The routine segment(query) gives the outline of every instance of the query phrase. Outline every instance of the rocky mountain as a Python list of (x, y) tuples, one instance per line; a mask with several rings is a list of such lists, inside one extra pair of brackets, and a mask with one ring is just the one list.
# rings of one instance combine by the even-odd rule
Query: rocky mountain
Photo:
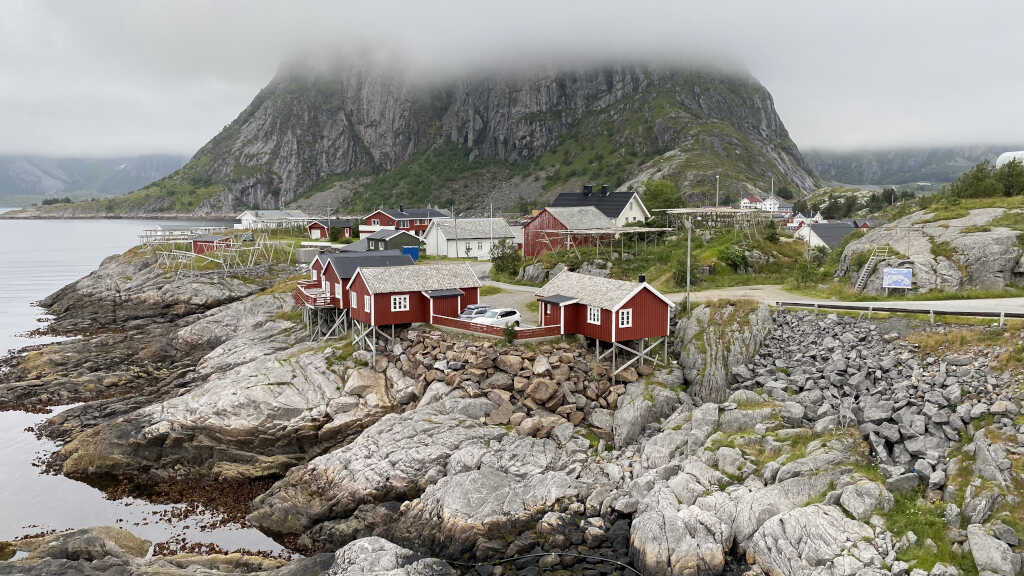
[(999, 154), (1006, 151), (1019, 149), (1020, 145), (977, 145), (970, 146), (851, 151), (830, 151), (814, 150), (803, 153), (807, 162), (823, 180), (862, 185), (896, 185), (921, 182), (938, 183), (949, 183), (970, 168), (983, 161), (994, 161)]
[(0, 206), (20, 206), (39, 202), (48, 198), (68, 198), (75, 200), (123, 195), (164, 177), (182, 167), (189, 158), (181, 155), (146, 155), (140, 156), (97, 158), (60, 158), (40, 156), (0, 156)]
[(720, 174), (724, 194), (734, 196), (768, 186), (771, 178), (800, 190), (813, 190), (815, 179), (777, 114), (770, 93), (752, 77), (696, 70), (625, 66), (554, 72), (484, 74), (428, 83), (380, 68), (353, 66), (314, 70), (285, 67), (240, 115), (200, 150), (183, 169), (114, 203), (83, 205), (77, 209), (129, 213), (192, 211), (199, 214), (232, 213), (251, 207), (337, 207), (361, 209), (385, 203), (456, 205), (463, 210), (479, 209), (491, 199), (498, 208), (544, 202), (565, 187), (578, 187), (583, 181), (635, 187), (652, 177), (671, 179), (690, 194), (714, 194), (714, 174)]

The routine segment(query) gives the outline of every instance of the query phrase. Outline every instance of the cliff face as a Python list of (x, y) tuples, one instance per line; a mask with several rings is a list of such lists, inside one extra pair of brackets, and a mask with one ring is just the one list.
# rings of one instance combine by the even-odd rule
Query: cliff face
[[(752, 78), (699, 72), (630, 66), (526, 75), (480, 76), (430, 85), (407, 81), (399, 75), (364, 69), (326, 72), (284, 71), (277, 76), (230, 125), (203, 147), (182, 170), (124, 199), (119, 209), (130, 211), (178, 210), (192, 206), (198, 213), (232, 212), (249, 207), (270, 208), (309, 201), (360, 207), (386, 202), (457, 204), (467, 207), (496, 188), (508, 188), (496, 202), (545, 199), (562, 186), (575, 186), (583, 179), (620, 186), (642, 184), (644, 171), (691, 185), (696, 180), (713, 189), (713, 173), (724, 173), (723, 187), (742, 193), (753, 187), (766, 188), (771, 177), (805, 191), (814, 188), (813, 177), (777, 114), (770, 93)], [(670, 172), (651, 170), (661, 156), (676, 151), (683, 153)]]

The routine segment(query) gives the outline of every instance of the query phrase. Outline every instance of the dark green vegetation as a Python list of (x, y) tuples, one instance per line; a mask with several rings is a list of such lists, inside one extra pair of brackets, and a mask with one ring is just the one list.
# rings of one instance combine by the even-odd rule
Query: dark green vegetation
[[(694, 290), (760, 284), (780, 284), (789, 279), (792, 269), (805, 258), (806, 245), (774, 230), (763, 230), (748, 238), (734, 231), (720, 232), (705, 240), (696, 232), (691, 235), (691, 286)], [(629, 257), (625, 259), (611, 258), (612, 277), (632, 280), (642, 273), (658, 289), (667, 292), (682, 291), (686, 285), (686, 258), (687, 242), (685, 230), (662, 236), (656, 240), (652, 235), (645, 246), (642, 239), (626, 240), (620, 246)], [(561, 262), (573, 270), (584, 262), (609, 258), (607, 245), (599, 251), (593, 247), (580, 247), (576, 249), (544, 253), (539, 258), (548, 269)], [(616, 254), (620, 248), (618, 243), (615, 247)]]
[[(996, 169), (990, 162), (984, 162), (969, 170), (938, 193), (898, 203), (884, 212), (888, 218), (898, 218), (923, 209), (932, 215), (916, 222), (920, 223), (939, 222), (967, 216), (970, 210), (982, 208), (998, 208), (1017, 209), (1024, 208), (1024, 165), (1019, 161), (1012, 161)], [(1024, 216), (1018, 212), (1008, 212), (989, 223), (989, 227), (1004, 226), (1024, 231)]]
[(456, 211), (480, 211), (493, 200), (496, 209), (522, 209), (543, 205), (561, 189), (574, 189), (586, 182), (619, 186), (642, 174), (673, 183), (676, 203), (714, 195), (715, 175), (721, 176), (722, 204), (753, 187), (767, 189), (771, 178), (787, 190), (811, 191), (815, 182), (774, 109), (769, 93), (752, 78), (699, 71), (628, 66), (545, 73), (529, 77), (482, 76), (425, 86), (408, 84), (383, 72), (349, 71), (342, 66), (330, 72), (284, 69), (233, 122), (206, 144), (183, 169), (125, 197), (81, 207), (81, 211), (129, 213), (160, 212), (236, 213), (247, 208), (278, 208), (292, 204), (333, 205), (350, 214), (385, 205), (455, 205)]
[(510, 276), (514, 276), (522, 266), (523, 260), (522, 254), (516, 245), (507, 239), (502, 239), (500, 242), (492, 246), (490, 253), (493, 271), (499, 275)]
[[(945, 502), (930, 502), (921, 490), (907, 494), (895, 495), (893, 507), (885, 517), (887, 529), (899, 538), (911, 530), (917, 537), (917, 544), (897, 554), (897, 558), (909, 563), (914, 568), (930, 571), (934, 564), (940, 562), (957, 567), (964, 576), (973, 576), (979, 573), (970, 554), (953, 551), (944, 519)], [(929, 540), (935, 544), (935, 550), (930, 549), (925, 543)]]

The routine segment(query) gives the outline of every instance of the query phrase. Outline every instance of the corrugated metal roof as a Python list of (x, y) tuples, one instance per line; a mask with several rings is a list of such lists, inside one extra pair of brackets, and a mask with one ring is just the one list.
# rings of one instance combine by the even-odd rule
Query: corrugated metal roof
[(343, 228), (358, 226), (358, 221), (351, 219), (339, 219), (329, 218), (327, 219), (318, 219), (314, 221), (323, 225), (328, 228)]
[(606, 216), (614, 219), (618, 217), (631, 199), (634, 193), (630, 191), (614, 191), (605, 196), (599, 191), (594, 191), (588, 195), (582, 191), (566, 191), (557, 195), (550, 205), (554, 207), (574, 207), (593, 206)]
[(448, 297), (465, 295), (462, 290), (455, 288), (450, 289), (430, 290), (425, 292), (426, 295), (431, 298)]
[(810, 230), (830, 248), (834, 248), (840, 244), (844, 238), (855, 230), (852, 224), (848, 222), (837, 222), (835, 223), (813, 223), (809, 224)]
[(559, 274), (538, 290), (537, 295), (541, 297), (566, 296), (577, 299), (582, 304), (608, 309), (612, 309), (631, 293), (639, 287), (639, 283), (593, 276), (572, 272), (566, 270)]
[(309, 217), (301, 210), (248, 210), (239, 215), (238, 219), (247, 214), (258, 219), (270, 220), (293, 219), (305, 219)]
[(599, 210), (593, 206), (581, 206), (579, 207), (549, 207), (545, 209), (570, 230), (579, 230), (609, 228), (615, 227), (615, 221), (605, 215)]
[(194, 238), (192, 240), (203, 242), (214, 242), (226, 240), (230, 240), (230, 235), (201, 235)]
[(504, 238), (514, 238), (514, 231), (503, 218), (484, 218), (450, 219), (434, 219), (431, 225), (437, 228), (449, 240), (463, 239)]
[(360, 273), (369, 291), (374, 294), (380, 293), (439, 290), (457, 288), (480, 287), (481, 283), (469, 263), (458, 263), (381, 268), (361, 268)]
[(358, 268), (411, 266), (415, 264), (414, 260), (408, 255), (388, 251), (372, 251), (356, 253), (348, 253), (328, 254), (324, 255), (340, 278), (344, 279), (351, 278)]

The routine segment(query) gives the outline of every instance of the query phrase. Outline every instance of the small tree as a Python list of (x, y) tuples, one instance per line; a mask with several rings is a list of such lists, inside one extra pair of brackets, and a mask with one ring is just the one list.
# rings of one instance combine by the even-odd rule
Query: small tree
[(523, 263), (523, 258), (517, 246), (506, 238), (491, 246), (490, 254), (493, 268), (498, 275), (514, 276), (518, 273)]
[(514, 342), (516, 334), (516, 328), (511, 324), (506, 324), (503, 329), (503, 336), (507, 344), (511, 344)]

